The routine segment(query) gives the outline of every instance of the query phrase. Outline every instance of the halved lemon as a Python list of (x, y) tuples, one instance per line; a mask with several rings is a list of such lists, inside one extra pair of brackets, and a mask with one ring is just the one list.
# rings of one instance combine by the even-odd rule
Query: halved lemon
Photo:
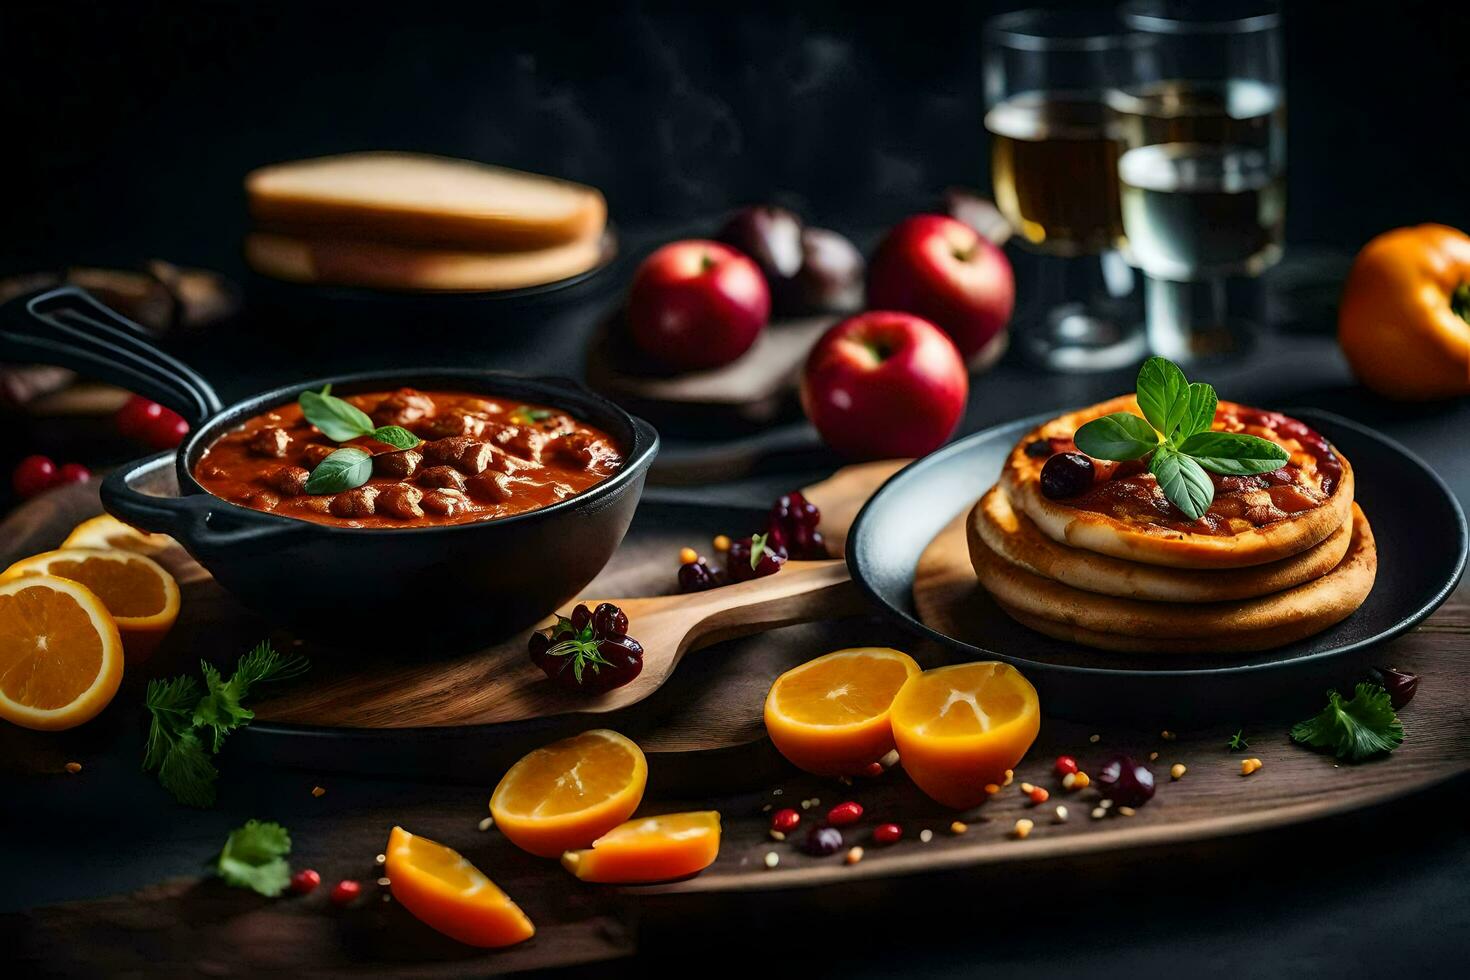
[(61, 548), (114, 548), (151, 556), (159, 554), (175, 544), (174, 539), (167, 535), (144, 532), (122, 522), (108, 514), (103, 514), (79, 523), (61, 544)]
[(120, 630), (129, 661), (140, 662), (150, 655), (174, 625), (180, 609), (180, 593), (175, 579), (155, 561), (144, 555), (116, 549), (65, 548), (44, 553), (16, 562), (0, 574), (0, 580), (33, 575), (53, 575), (80, 583), (100, 598)]
[(713, 811), (697, 811), (638, 818), (625, 822), (594, 841), (590, 849), (568, 851), (562, 855), (562, 865), (582, 881), (603, 883), (635, 883), (671, 880), (695, 874), (712, 864), (718, 855), (721, 837), (720, 813)]
[(1016, 668), (1001, 662), (973, 662), (926, 671), (908, 680), (894, 699), (889, 717), (903, 768), (921, 790), (938, 802), (961, 810), (986, 800), (985, 785), (1003, 783), (1005, 770), (1014, 768), (1037, 737), (1040, 724), (1039, 698), (1033, 686)]
[(555, 857), (570, 849), (584, 848), (628, 818), (641, 802), (647, 779), (647, 764), (641, 749), (629, 739), (611, 730), (592, 730), (532, 751), (512, 766), (493, 791), (489, 806), (494, 820), (506, 837), (524, 850), (542, 857)]
[(535, 933), (534, 925), (519, 907), (483, 873), (453, 849), (395, 826), (388, 842), (385, 867), (392, 894), (411, 914), (436, 930), (460, 942), (479, 947), (503, 947), (526, 940)]
[(99, 714), (115, 696), (122, 678), (124, 662), (122, 641), (117, 627), (101, 600), (85, 587), (73, 581), (52, 576), (35, 576), (0, 581), (0, 718), (26, 728), (41, 730), (63, 730), (82, 724)]
[(814, 659), (779, 676), (770, 689), (764, 711), (767, 732), (779, 752), (800, 769), (816, 774), (832, 776), (857, 775), (896, 747), (889, 723), (890, 704), (908, 679), (920, 673), (919, 665), (902, 651), (877, 647), (844, 649)]

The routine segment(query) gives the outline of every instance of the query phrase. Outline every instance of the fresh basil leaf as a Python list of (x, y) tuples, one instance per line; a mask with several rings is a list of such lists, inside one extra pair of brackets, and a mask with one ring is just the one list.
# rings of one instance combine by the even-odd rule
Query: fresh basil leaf
[(1279, 468), (1290, 459), (1286, 449), (1268, 440), (1243, 433), (1211, 432), (1198, 433), (1187, 438), (1178, 449), (1206, 469), (1224, 475), (1249, 475), (1270, 472)]
[(1213, 425), (1218, 399), (1215, 390), (1211, 385), (1202, 383), (1191, 383), (1188, 387), (1188, 403), (1183, 420), (1175, 437), (1176, 444), (1185, 440), (1197, 433), (1208, 432)]
[(1150, 423), (1135, 414), (1119, 412), (1088, 422), (1074, 433), (1074, 442), (1080, 451), (1096, 459), (1119, 461), (1138, 459), (1159, 448), (1159, 435)]
[(334, 493), (359, 487), (366, 483), (372, 472), (372, 457), (365, 451), (351, 447), (345, 447), (335, 451), (325, 458), (311, 473), (305, 487), (307, 493), (312, 494)]
[(373, 439), (399, 450), (413, 449), (419, 445), (422, 440), (407, 429), (396, 425), (385, 425), (374, 429), (371, 434)]
[(1171, 439), (1184, 418), (1189, 405), (1189, 385), (1181, 369), (1168, 359), (1155, 356), (1146, 360), (1140, 370), (1136, 385), (1136, 397), (1144, 416), (1167, 440)]
[(1193, 459), (1167, 447), (1162, 447), (1154, 455), (1150, 464), (1150, 470), (1156, 477), (1166, 497), (1181, 511), (1192, 520), (1197, 520), (1205, 514), (1213, 500), (1214, 488), (1209, 476)]
[(298, 402), (305, 418), (331, 440), (341, 442), (374, 433), (374, 426), (370, 418), (354, 405), (330, 394), (330, 384), (321, 392), (304, 391), (299, 397)]

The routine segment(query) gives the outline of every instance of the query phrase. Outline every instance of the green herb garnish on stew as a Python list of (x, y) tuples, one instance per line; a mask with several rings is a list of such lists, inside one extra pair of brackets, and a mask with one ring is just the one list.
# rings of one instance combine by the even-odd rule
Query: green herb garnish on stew
[(1193, 521), (1203, 517), (1213, 501), (1214, 487), (1207, 470), (1222, 475), (1250, 475), (1274, 471), (1290, 460), (1287, 450), (1271, 441), (1247, 434), (1211, 431), (1217, 403), (1216, 391), (1208, 384), (1188, 382), (1180, 367), (1163, 357), (1148, 358), (1137, 377), (1136, 396), (1144, 417), (1120, 411), (1086, 423), (1073, 436), (1078, 449), (1092, 458), (1115, 461), (1137, 460), (1151, 455), (1149, 466), (1168, 500)]
[(545, 409), (534, 409), (529, 406), (522, 405), (509, 414), (509, 420), (517, 424), (526, 424), (544, 421), (554, 416), (555, 412)]
[(311, 473), (304, 488), (308, 494), (322, 494), (335, 493), (356, 488), (365, 484), (372, 474), (372, 456), (363, 450), (352, 447), (343, 447), (333, 452), (320, 462)]
[(404, 428), (396, 425), (375, 426), (369, 416), (350, 403), (331, 394), (331, 385), (327, 384), (320, 392), (305, 391), (299, 397), (298, 402), (307, 421), (336, 443), (367, 436), (400, 450), (415, 448), (422, 440)]

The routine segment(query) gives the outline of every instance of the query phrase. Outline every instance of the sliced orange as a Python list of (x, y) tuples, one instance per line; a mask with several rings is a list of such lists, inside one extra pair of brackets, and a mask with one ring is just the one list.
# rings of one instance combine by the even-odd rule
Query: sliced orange
[(120, 629), (128, 659), (139, 663), (150, 655), (174, 625), (180, 609), (180, 593), (175, 579), (155, 561), (143, 555), (116, 549), (65, 548), (44, 553), (16, 562), (0, 574), (0, 580), (33, 575), (53, 575), (81, 583), (101, 599)]
[(122, 522), (108, 514), (103, 514), (79, 523), (61, 544), (61, 548), (114, 548), (151, 556), (159, 554), (175, 544), (174, 539), (167, 535), (144, 532)]
[(816, 774), (830, 776), (857, 775), (896, 747), (889, 723), (889, 708), (894, 697), (907, 680), (921, 671), (910, 656), (894, 649), (873, 647), (840, 650), (817, 658), (784, 673), (772, 685), (764, 707), (766, 730), (779, 752), (800, 769)]
[(902, 766), (917, 786), (935, 801), (960, 810), (974, 806), (987, 799), (986, 785), (1003, 783), (1006, 769), (1013, 769), (1036, 739), (1041, 721), (1037, 691), (1015, 667), (999, 662), (977, 662), (929, 670), (908, 680), (895, 698), (889, 715)]
[(35, 576), (0, 581), (0, 718), (36, 731), (69, 729), (90, 720), (106, 707), (119, 689), (124, 663), (122, 643), (117, 627), (101, 600), (85, 587), (73, 581), (52, 576)]
[(562, 865), (582, 881), (603, 883), (637, 883), (669, 880), (694, 874), (709, 866), (717, 858), (721, 836), (720, 813), (713, 811), (697, 811), (638, 818), (625, 822), (593, 842), (590, 849), (568, 851), (562, 855)]
[(534, 925), (519, 907), (483, 873), (453, 849), (395, 826), (388, 842), (385, 867), (393, 897), (412, 914), (432, 928), (460, 942), (479, 947), (503, 947), (524, 941), (535, 933)]
[(529, 752), (506, 773), (491, 795), (490, 810), (498, 827), (514, 844), (537, 856), (554, 857), (569, 849), (584, 848), (628, 818), (641, 802), (647, 779), (647, 764), (641, 749), (629, 739), (611, 730), (592, 730)]

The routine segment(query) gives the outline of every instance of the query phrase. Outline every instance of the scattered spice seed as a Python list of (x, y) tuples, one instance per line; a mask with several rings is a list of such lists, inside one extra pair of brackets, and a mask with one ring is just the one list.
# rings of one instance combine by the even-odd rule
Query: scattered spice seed
[(1125, 806), (1119, 806), (1117, 812), (1122, 816), (1127, 817), (1131, 817), (1135, 815), (1137, 811), (1133, 807)]
[(1002, 786), (1008, 786), (1012, 784), (1014, 777), (1014, 771), (1008, 768), (1005, 772), (1005, 776)]
[(783, 795), (784, 790), (781, 788), (775, 788), (772, 792), (772, 796), (779, 796)]
[(1024, 794), (1030, 794), (1030, 793), (1034, 787), (1030, 782), (1022, 782), (1020, 785), (1020, 791)]
[(1241, 761), (1241, 776), (1248, 776), (1259, 770), (1263, 767), (1262, 761), (1258, 758), (1251, 757)]
[(900, 757), (897, 749), (888, 751), (879, 763), (886, 769), (891, 768), (899, 763)]
[(1167, 730), (1162, 730), (1160, 733), (1160, 737), (1167, 741), (1174, 741), (1177, 736), (1173, 731)]
[(1030, 834), (1034, 826), (1033, 820), (1023, 818), (1017, 820), (1014, 825), (1012, 832), (1013, 836), (1017, 839), (1026, 839)]
[(1159, 754), (1156, 750), (1152, 752), (1150, 752), (1148, 757), (1150, 762), (1158, 761)]
[(492, 817), (488, 816), (481, 819), (478, 824), (479, 831), (483, 832), (487, 831), (492, 827), (494, 822)]
[(769, 836), (773, 841), (782, 842), (786, 840), (786, 834), (782, 831), (771, 829), (773, 830), (768, 831)]
[(858, 863), (863, 859), (864, 851), (861, 846), (855, 846), (849, 849), (845, 857), (845, 862), (849, 865), (854, 865)]
[(1078, 789), (1086, 789), (1090, 784), (1090, 778), (1086, 772), (1080, 771), (1075, 774), (1074, 786)]
[(1101, 799), (1098, 804), (1099, 807), (1105, 810), (1111, 809), (1115, 802), (1111, 799)]
[(768, 851), (764, 858), (764, 864), (767, 869), (773, 869), (778, 866), (780, 859), (779, 854), (775, 851)]
[(1171, 766), (1170, 773), (1171, 779), (1176, 781), (1182, 778), (1187, 771), (1187, 767), (1181, 763), (1176, 763)]
[(64, 767), (66, 772), (72, 774), (76, 774), (82, 771), (82, 765), (78, 762), (72, 761), (66, 763)]
[(1067, 821), (1069, 817), (1069, 813), (1068, 809), (1065, 805), (1059, 804), (1054, 811), (1054, 818), (1056, 822), (1063, 823)]
[(391, 879), (385, 876), (377, 879), (377, 885), (382, 888), (386, 888), (391, 886)]
[(1099, 806), (1092, 810), (1090, 815), (1093, 820), (1101, 820), (1107, 816), (1107, 810)]
[(1000, 792), (1001, 787), (997, 784), (992, 783), (990, 784), (986, 784), (984, 788), (985, 792), (989, 795), (994, 795)]
[(324, 788), (318, 785), (313, 787), (311, 791), (311, 796), (318, 798), (322, 797), (326, 791)]
[(801, 810), (809, 810), (812, 804), (810, 800), (805, 800), (805, 799), (800, 802)]
[(852, 778), (846, 775), (840, 775), (837, 780), (843, 785), (849, 787), (853, 785), (853, 781)]
[(731, 546), (731, 540), (727, 535), (721, 534), (714, 537), (712, 544), (715, 550), (719, 552), (727, 552)]
[(966, 833), (968, 829), (967, 824), (957, 820), (951, 823), (949, 830), (952, 834), (959, 835)]
[(392, 897), (391, 893), (386, 892), (381, 895), (381, 900), (384, 904), (392, 901)]
[(1095, 744), (1099, 742), (1101, 737), (1099, 734), (1093, 734), (1089, 736), (1089, 742)]
[(927, 843), (931, 842), (933, 838), (933, 834), (932, 830), (925, 828), (920, 831), (919, 836), (920, 843)]
[(681, 565), (695, 563), (699, 557), (696, 551), (692, 548), (688, 547), (683, 547), (679, 553), (679, 560)]
[(771, 804), (767, 803), (761, 807), (761, 812), (766, 813), (771, 812), (772, 808)]
[(375, 863), (381, 866), (386, 863), (386, 855), (381, 853), (375, 856)]
[(1049, 793), (1045, 788), (1039, 787), (1033, 787), (1028, 794), (1030, 801), (1033, 805), (1039, 805), (1048, 801), (1049, 797)]

